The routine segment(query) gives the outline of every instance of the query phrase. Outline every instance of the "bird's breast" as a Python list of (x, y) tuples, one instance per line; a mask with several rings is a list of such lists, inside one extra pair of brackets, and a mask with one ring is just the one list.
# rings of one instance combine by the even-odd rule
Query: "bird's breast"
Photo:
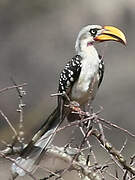
[(79, 78), (78, 79), (75, 83), (73, 87), (72, 86), (71, 99), (77, 101), (81, 105), (86, 103), (90, 99), (92, 100), (95, 96), (95, 95), (98, 85), (99, 78), (98, 73), (99, 62), (97, 58), (95, 61), (90, 61), (89, 59), (87, 60), (83, 60), (82, 63), (82, 67)]

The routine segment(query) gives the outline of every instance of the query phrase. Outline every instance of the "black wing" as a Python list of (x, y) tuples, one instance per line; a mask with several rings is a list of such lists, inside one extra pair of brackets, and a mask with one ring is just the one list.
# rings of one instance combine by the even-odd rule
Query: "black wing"
[(100, 60), (99, 65), (99, 80), (98, 87), (99, 87), (103, 79), (104, 73), (104, 63), (103, 58), (100, 54), (99, 57)]
[[(80, 74), (82, 64), (81, 66), (81, 58), (82, 60), (81, 56), (77, 55), (75, 56), (68, 62), (63, 70), (60, 75), (59, 82), (58, 92), (61, 93), (65, 93), (69, 96), (71, 89), (73, 85), (78, 78)], [(68, 100), (63, 96), (58, 96), (58, 110), (60, 114), (60, 118), (61, 120), (60, 119), (61, 123), (65, 117), (66, 116), (70, 113), (66, 110), (68, 109), (63, 108), (66, 100)]]
[(71, 89), (73, 85), (78, 78), (80, 74), (81, 68), (81, 58), (82, 60), (81, 56), (77, 55), (74, 57), (68, 62), (63, 70), (60, 75), (59, 83), (59, 87), (58, 91), (61, 93), (67, 93), (68, 95), (69, 89)]

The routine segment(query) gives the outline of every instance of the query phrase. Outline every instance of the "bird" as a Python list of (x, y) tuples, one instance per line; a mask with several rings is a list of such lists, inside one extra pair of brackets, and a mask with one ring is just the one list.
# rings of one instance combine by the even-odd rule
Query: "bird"
[(88, 102), (90, 103), (94, 100), (96, 93), (100, 86), (103, 79), (104, 71), (104, 61), (101, 55), (99, 55), (95, 47), (96, 44), (101, 43), (105, 41), (115, 41), (126, 45), (126, 38), (123, 32), (119, 29), (113, 26), (90, 25), (86, 25), (88, 26), (83, 27), (79, 33), (76, 40), (75, 47), (76, 55), (72, 59), (68, 61), (63, 70), (61, 71), (59, 80), (58, 91), (61, 95), (58, 95), (58, 105), (44, 122), (44, 123), (34, 136), (30, 142), (24, 148), (22, 152), (12, 165), (11, 169), (13, 174), (16, 174), (20, 176), (24, 176), (27, 172), (32, 172), (35, 167), (41, 160), (41, 156), (46, 150), (52, 141), (55, 134), (56, 130), (64, 119), (71, 113), (66, 111), (64, 107), (70, 102), (66, 99), (65, 93), (69, 98), (70, 100), (79, 103), (80, 107), (84, 107)]

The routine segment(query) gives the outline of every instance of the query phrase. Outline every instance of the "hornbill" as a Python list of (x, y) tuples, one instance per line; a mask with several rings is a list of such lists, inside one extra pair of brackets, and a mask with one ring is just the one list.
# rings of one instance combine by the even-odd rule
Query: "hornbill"
[[(79, 103), (80, 107), (85, 105), (93, 100), (100, 85), (102, 81), (104, 72), (104, 64), (103, 59), (98, 53), (94, 46), (95, 44), (100, 43), (106, 41), (116, 41), (126, 45), (126, 40), (125, 36), (122, 31), (115, 27), (111, 26), (89, 25), (83, 27), (79, 33), (75, 45), (76, 55), (68, 62), (65, 67), (60, 74), (58, 92), (63, 94), (66, 93), (70, 100)], [(66, 113), (65, 108), (65, 104), (68, 104), (68, 102), (64, 96), (58, 96), (58, 104), (56, 108), (49, 116), (44, 122), (44, 123), (30, 142), (23, 150), (19, 157), (16, 159), (16, 163), (12, 163), (12, 172), (17, 174), (21, 176), (25, 175), (25, 169), (30, 173), (39, 162), (43, 153), (46, 149), (52, 140), (57, 128), (65, 117), (68, 117), (68, 113)]]

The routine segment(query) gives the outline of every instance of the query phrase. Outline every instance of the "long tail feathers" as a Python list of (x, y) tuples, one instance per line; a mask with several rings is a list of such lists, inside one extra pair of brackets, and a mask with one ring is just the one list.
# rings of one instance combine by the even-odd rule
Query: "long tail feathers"
[(53, 139), (54, 135), (62, 120), (60, 118), (60, 111), (58, 107), (50, 114), (50, 115), (38, 131), (34, 136), (31, 141), (24, 149), (20, 156), (16, 159), (15, 163), (12, 164), (12, 172), (13, 174), (17, 174), (20, 176), (24, 176), (26, 173), (25, 169), (28, 172), (32, 172), (40, 160), (42, 155), (44, 151), (49, 145)]

